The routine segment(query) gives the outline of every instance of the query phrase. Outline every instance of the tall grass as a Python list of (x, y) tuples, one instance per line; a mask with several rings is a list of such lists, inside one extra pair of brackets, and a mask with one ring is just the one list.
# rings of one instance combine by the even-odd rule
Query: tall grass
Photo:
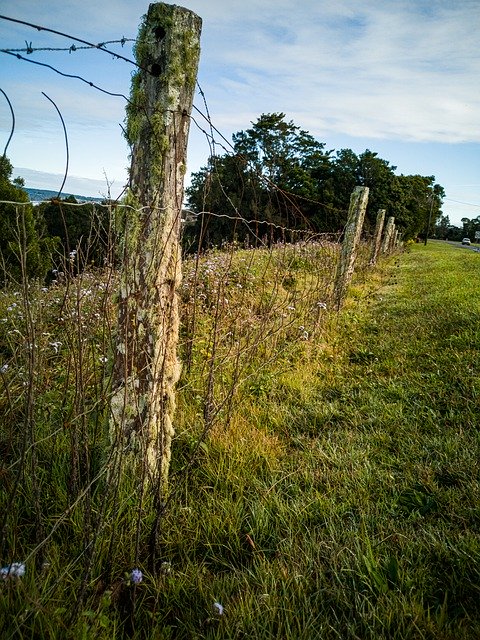
[[(184, 286), (183, 374), (181, 380), (169, 495), (162, 509), (157, 563), (148, 563), (148, 536), (155, 513), (149, 495), (139, 504), (135, 483), (123, 482), (110, 489), (98, 475), (108, 464), (104, 426), (106, 365), (110, 335), (110, 293), (95, 285), (104, 312), (74, 302), (73, 325), (58, 324), (59, 285), (39, 294), (42, 324), (31, 323), (36, 335), (51, 333), (35, 352), (43, 365), (32, 378), (24, 336), (26, 311), (10, 310), (13, 298), (3, 295), (2, 349), (5, 356), (2, 446), (11, 455), (2, 467), (6, 491), (2, 511), (6, 521), (3, 563), (32, 559), (23, 578), (7, 578), (0, 586), (1, 631), (4, 637), (39, 638), (475, 638), (480, 634), (478, 607), (480, 580), (478, 433), (478, 351), (479, 303), (478, 254), (431, 242), (358, 274), (342, 313), (330, 312), (329, 277), (335, 264), (335, 249), (326, 244), (213, 254), (187, 265)], [(143, 581), (136, 585), (130, 572), (135, 566), (143, 571)], [(46, 301), (58, 298), (52, 317)], [(79, 317), (85, 320), (84, 334), (78, 338)], [(50, 534), (41, 554), (33, 551)]]

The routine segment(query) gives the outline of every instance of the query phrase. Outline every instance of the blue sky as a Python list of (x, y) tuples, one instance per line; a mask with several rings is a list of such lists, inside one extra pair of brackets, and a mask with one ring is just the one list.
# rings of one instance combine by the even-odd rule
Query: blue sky
[[(471, 0), (264, 0), (186, 0), (182, 4), (203, 17), (202, 49), (199, 78), (214, 124), (229, 140), (235, 131), (247, 128), (262, 113), (280, 111), (325, 144), (328, 149), (352, 148), (357, 154), (369, 148), (397, 167), (398, 173), (432, 175), (447, 191), (443, 209), (453, 223), (480, 215), (480, 49), (478, 41), (480, 2)], [(99, 92), (77, 80), (62, 77), (51, 70), (0, 53), (0, 87), (7, 93), (15, 110), (16, 130), (7, 152), (17, 172), (25, 177), (27, 186), (59, 189), (65, 166), (64, 134), (56, 111), (42, 93), (47, 93), (59, 107), (67, 126), (70, 152), (69, 178), (65, 190), (88, 195), (106, 194), (108, 179), (114, 196), (121, 190), (126, 179), (129, 152), (121, 133), (125, 101)], [(137, 0), (2, 0), (1, 14), (62, 31), (96, 43), (112, 39), (135, 38), (141, 18), (149, 3)], [(66, 73), (77, 74), (114, 93), (128, 94), (133, 66), (98, 51), (50, 52), (22, 55), (53, 66)], [(0, 19), (0, 48), (49, 47), (70, 47), (72, 41)], [(189, 150), (189, 171), (194, 171), (204, 164), (210, 151), (203, 135), (192, 122)], [(11, 121), (7, 103), (0, 94), (0, 153), (8, 139)], [(110, 46), (127, 57), (132, 56), (130, 43)], [(198, 95), (194, 103), (203, 110), (203, 101)]]

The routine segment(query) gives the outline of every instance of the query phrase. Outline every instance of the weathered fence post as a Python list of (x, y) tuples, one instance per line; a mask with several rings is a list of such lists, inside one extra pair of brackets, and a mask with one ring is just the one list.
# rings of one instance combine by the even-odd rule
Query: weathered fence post
[(398, 240), (399, 232), (397, 228), (395, 226), (394, 231), (392, 237), (391, 243), (390, 252), (392, 252), (396, 250), (398, 245)]
[(385, 231), (381, 248), (381, 254), (388, 253), (395, 226), (395, 218), (392, 216), (390, 216), (387, 221), (386, 228), (385, 226)]
[(381, 240), (384, 223), (386, 212), (384, 209), (380, 209), (377, 214), (376, 223), (372, 248), (371, 258), (369, 264), (373, 266), (376, 264), (381, 243)]
[(334, 289), (334, 303), (337, 309), (341, 308), (350, 282), (353, 274), (356, 257), (357, 246), (359, 242), (368, 201), (369, 187), (356, 187), (351, 196), (347, 223), (345, 229), (340, 258), (337, 268)]
[(198, 65), (201, 20), (196, 14), (179, 6), (155, 3), (150, 5), (140, 29), (136, 44), (136, 57), (139, 68), (132, 80), (131, 96), (127, 107), (126, 136), (131, 148), (130, 193), (124, 213), (122, 231), (122, 271), (119, 298), (118, 334), (113, 375), (113, 393), (111, 405), (111, 432), (116, 450), (122, 453), (122, 462), (160, 490), (167, 480), (175, 405), (175, 388), (180, 371), (177, 353), (179, 318), (177, 290), (181, 279), (180, 246), (181, 216), (187, 140)]

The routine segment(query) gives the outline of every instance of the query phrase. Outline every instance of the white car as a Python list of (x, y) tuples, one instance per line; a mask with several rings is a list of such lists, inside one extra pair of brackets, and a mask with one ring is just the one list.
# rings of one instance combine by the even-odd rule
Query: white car
[(462, 245), (471, 245), (471, 242), (469, 238), (463, 238), (462, 241)]

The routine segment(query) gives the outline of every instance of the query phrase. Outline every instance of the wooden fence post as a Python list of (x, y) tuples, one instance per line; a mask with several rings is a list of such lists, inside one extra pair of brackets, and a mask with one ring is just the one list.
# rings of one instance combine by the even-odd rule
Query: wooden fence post
[(380, 247), (382, 234), (386, 212), (384, 209), (380, 209), (377, 214), (375, 231), (374, 236), (371, 256), (369, 265), (373, 265), (372, 266), (376, 264)]
[(399, 232), (397, 228), (395, 226), (394, 232), (392, 236), (391, 246), (390, 251), (392, 252), (396, 250), (398, 245), (398, 240)]
[(143, 477), (159, 492), (166, 482), (169, 466), (175, 404), (175, 386), (181, 373), (177, 353), (179, 318), (177, 291), (181, 276), (180, 249), (181, 216), (187, 140), (200, 50), (201, 19), (191, 11), (175, 5), (156, 3), (149, 6), (136, 42), (136, 57), (139, 68), (132, 80), (131, 94), (127, 109), (126, 136), (131, 148), (130, 193), (127, 198), (122, 221), (122, 269), (120, 289), (117, 342), (113, 375), (113, 391), (111, 405), (111, 434), (116, 451), (122, 451), (122, 463)]
[(381, 248), (381, 254), (388, 253), (390, 246), (392, 235), (393, 235), (395, 218), (392, 216), (390, 216), (387, 221), (385, 231)]
[(341, 252), (336, 274), (334, 289), (334, 303), (338, 311), (341, 308), (350, 282), (353, 275), (357, 247), (360, 237), (368, 201), (368, 197), (369, 191), (368, 187), (356, 187), (352, 193), (351, 197), (347, 222), (345, 229)]

